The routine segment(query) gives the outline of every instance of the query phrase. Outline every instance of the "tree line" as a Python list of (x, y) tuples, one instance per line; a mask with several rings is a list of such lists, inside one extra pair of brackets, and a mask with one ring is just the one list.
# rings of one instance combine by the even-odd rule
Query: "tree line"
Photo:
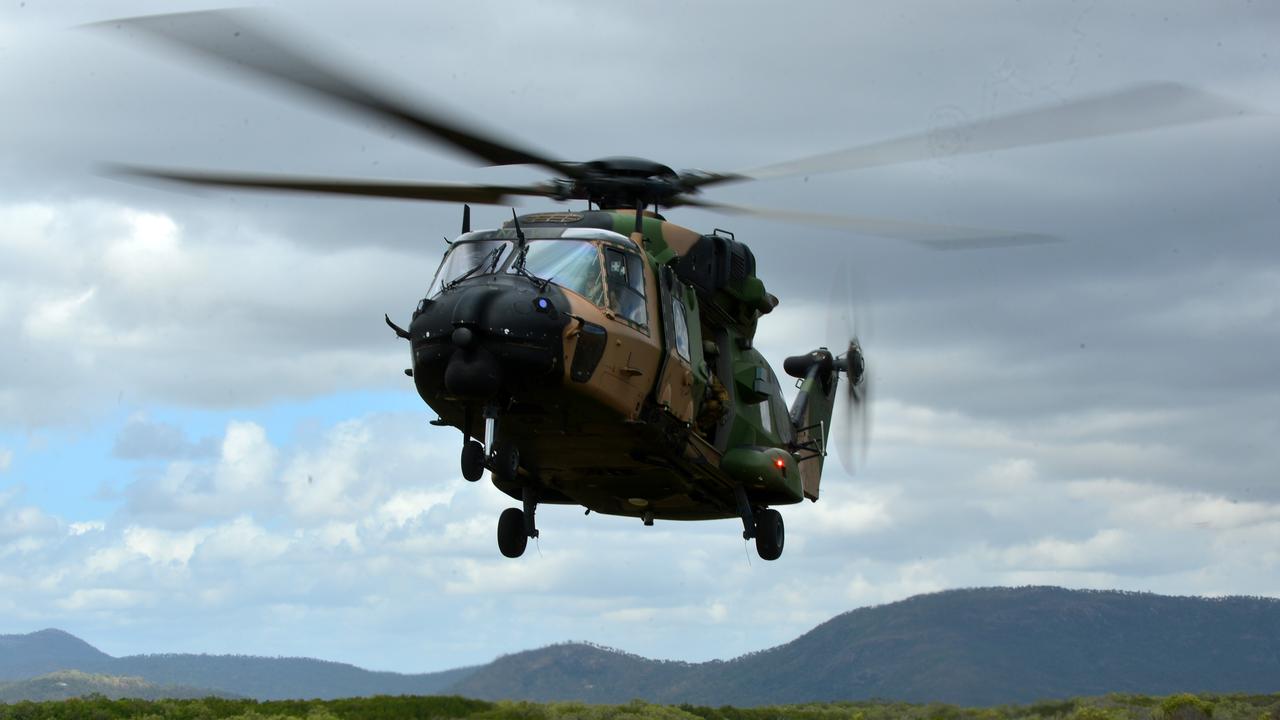
[(259, 701), (244, 699), (153, 700), (117, 699), (95, 696), (56, 701), (0, 704), (0, 720), (444, 720), (448, 719), (489, 720), (1280, 720), (1280, 695), (1209, 695), (1182, 694), (1163, 697), (1114, 694), (1101, 697), (984, 708), (968, 708), (936, 703), (922, 704), (881, 701), (838, 702), (749, 708), (651, 704), (637, 700), (624, 705), (594, 705), (570, 702), (491, 702), (452, 696), (385, 696), (331, 700)]

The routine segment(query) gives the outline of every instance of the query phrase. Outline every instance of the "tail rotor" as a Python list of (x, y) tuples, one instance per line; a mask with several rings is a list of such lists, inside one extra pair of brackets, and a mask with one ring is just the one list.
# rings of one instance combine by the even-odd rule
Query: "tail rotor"
[(831, 289), (828, 307), (827, 335), (830, 347), (846, 347), (845, 352), (836, 357), (836, 369), (844, 375), (843, 398), (836, 403), (835, 416), (829, 439), (829, 445), (833, 445), (847, 473), (854, 474), (866, 467), (872, 427), (873, 374), (868, 366), (862, 343), (870, 334), (870, 323), (865, 312), (854, 301), (853, 273), (847, 265), (836, 277)]

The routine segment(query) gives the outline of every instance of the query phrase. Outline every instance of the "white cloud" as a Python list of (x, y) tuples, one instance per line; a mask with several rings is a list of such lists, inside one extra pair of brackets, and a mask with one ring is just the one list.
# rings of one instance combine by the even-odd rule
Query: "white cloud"
[(21, 487), (15, 487), (0, 492), (0, 556), (13, 552), (29, 552), (41, 547), (59, 533), (59, 523), (57, 519), (36, 507), (19, 505), (15, 502), (20, 496)]
[(382, 483), (363, 482), (362, 473), (369, 460), (367, 454), (371, 451), (372, 437), (368, 427), (358, 421), (340, 424), (332, 431), (325, 446), (314, 453), (305, 453), (294, 459), (284, 473), (287, 503), (292, 513), (305, 519), (342, 518), (365, 514), (376, 499), (375, 493), (382, 488)]
[(123, 532), (123, 544), (126, 549), (143, 557), (152, 563), (185, 565), (190, 559), (196, 548), (210, 534), (210, 530), (200, 529), (184, 532), (173, 532), (136, 526), (128, 526)]
[(199, 270), (191, 266), (194, 259), (189, 250), (182, 246), (181, 230), (173, 218), (159, 213), (122, 209), (118, 213), (125, 228), (123, 236), (107, 245), (103, 253), (102, 268), (106, 275), (143, 294), (174, 293), (182, 289), (182, 281), (193, 276)]
[(36, 340), (48, 340), (60, 337), (65, 338), (74, 332), (73, 321), (84, 319), (81, 312), (97, 292), (97, 287), (90, 287), (81, 292), (77, 292), (67, 297), (56, 298), (41, 302), (32, 307), (23, 328), (26, 335)]
[(212, 493), (219, 496), (244, 497), (255, 498), (267, 490), (267, 486), (271, 481), (276, 462), (274, 449), (267, 440), (265, 429), (256, 423), (233, 422), (228, 427), (222, 446), (219, 462), (214, 472)]
[(192, 550), (198, 553), (201, 562), (225, 563), (235, 567), (246, 567), (263, 564), (286, 553), (293, 541), (269, 531), (246, 516), (240, 516), (229, 522), (212, 528)]
[[(6, 572), (30, 582), (6, 584), (32, 623), (52, 624), (87, 612), (104, 619), (131, 616), (144, 607), (151, 624), (183, 623), (185, 608), (198, 608), (206, 628), (233, 622), (277, 627), (282, 635), (322, 623), (360, 628), (363, 637), (382, 637), (395, 648), (426, 642), (449, 649), (441, 666), (483, 661), (496, 654), (578, 637), (658, 657), (693, 659), (731, 656), (790, 639), (838, 612), (950, 587), (1030, 582), (1095, 587), (1253, 592), (1266, 590), (1257, 569), (1280, 568), (1280, 552), (1243, 558), (1240, 547), (1280, 546), (1280, 508), (1123, 480), (1060, 481), (1028, 458), (962, 460), (949, 482), (836, 478), (819, 503), (782, 508), (788, 523), (788, 552), (776, 564), (760, 561), (740, 538), (738, 522), (640, 524), (628, 519), (588, 515), (551, 505), (538, 511), (543, 537), (517, 562), (498, 556), (494, 535), (497, 513), (511, 502), (487, 483), (465, 483), (454, 469), (455, 442), (438, 442), (415, 414), (352, 418), (294, 444), (277, 445), (250, 422), (227, 425), (218, 457), (172, 461), (153, 478), (140, 477), (126, 496), (182, 511), (159, 516), (134, 502), (109, 520), (68, 525), (26, 509), (27, 533), (7, 542)], [(389, 666), (337, 642), (285, 645), (290, 652)], [(176, 649), (248, 652), (256, 649), (202, 633)], [(324, 503), (297, 495), (305, 470), (320, 471)], [(664, 631), (640, 636), (624, 629), (658, 622)], [(988, 525), (969, 519), (984, 512)], [(426, 468), (449, 468), (435, 477)], [(504, 599), (522, 597), (515, 609)]]
[(420, 517), (435, 507), (448, 504), (455, 494), (452, 490), (420, 490), (396, 492), (379, 507), (378, 514), (396, 526), (401, 527), (411, 520)]
[(136, 401), (218, 405), (353, 388), (384, 387), (397, 381), (404, 347), (375, 321), (380, 312), (410, 306), (432, 259), (409, 262), (382, 248), (359, 248), (318, 255), (241, 224), (185, 226), (172, 216), (105, 202), (0, 205), (0, 245), (9, 260), (0, 269), (0, 330), (12, 343), (0, 361), (0, 425), (63, 424), (105, 407), (123, 394)]
[(1232, 529), (1265, 523), (1280, 522), (1280, 503), (1236, 500), (1208, 493), (1172, 490), (1148, 484), (1114, 479), (1075, 481), (1069, 485), (1069, 493), (1072, 497), (1106, 501), (1111, 510), (1109, 516), (1116, 521), (1121, 519), (1147, 527), (1175, 530), (1196, 529)]
[(68, 596), (57, 601), (57, 606), (66, 611), (97, 612), (95, 611), (128, 611), (140, 609), (151, 604), (154, 600), (149, 593), (137, 590), (114, 588), (77, 589)]
[(270, 502), (279, 501), (276, 450), (268, 441), (263, 427), (255, 423), (233, 421), (227, 426), (216, 461), (208, 462), (181, 460), (168, 463), (158, 478), (134, 482), (124, 490), (129, 511), (139, 516), (160, 519), (171, 524), (213, 517), (231, 517), (248, 507), (261, 507)]
[(666, 615), (663, 608), (625, 608), (604, 612), (601, 618), (607, 622), (616, 622), (629, 624), (642, 625), (648, 624), (661, 615)]
[(0, 473), (8, 471), (11, 465), (14, 456), (12, 450), (5, 448), (0, 448)]
[(87, 521), (83, 522), (73, 522), (68, 525), (68, 530), (71, 535), (82, 535), (92, 532), (100, 532), (104, 531), (106, 527), (104, 522), (100, 521)]
[(846, 486), (838, 486), (824, 492), (819, 502), (803, 509), (806, 526), (814, 529), (824, 536), (853, 536), (884, 531), (892, 526), (895, 506), (903, 500), (901, 494), (893, 489), (878, 488), (870, 490), (863, 488), (857, 489)]
[(1136, 539), (1121, 530), (1112, 528), (1101, 530), (1084, 540), (1076, 542), (1052, 538), (1042, 539), (1029, 546), (1011, 548), (1003, 553), (1007, 563), (1018, 568), (1034, 570), (1052, 569), (1063, 570), (1081, 570), (1099, 567), (1107, 567), (1112, 563), (1131, 554)]

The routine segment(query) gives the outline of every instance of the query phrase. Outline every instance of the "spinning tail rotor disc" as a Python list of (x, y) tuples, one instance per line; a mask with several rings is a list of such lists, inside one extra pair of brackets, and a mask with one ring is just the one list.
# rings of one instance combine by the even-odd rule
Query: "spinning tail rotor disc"
[(837, 455), (846, 471), (852, 475), (866, 467), (872, 427), (871, 403), (872, 399), (873, 376), (862, 344), (870, 334), (869, 312), (855, 301), (855, 280), (852, 269), (846, 264), (834, 279), (828, 301), (827, 335), (828, 347), (844, 349), (836, 358), (837, 368), (845, 375), (841, 379), (842, 386), (837, 391), (842, 396), (836, 401), (833, 424), (828, 437), (828, 445), (834, 445)]

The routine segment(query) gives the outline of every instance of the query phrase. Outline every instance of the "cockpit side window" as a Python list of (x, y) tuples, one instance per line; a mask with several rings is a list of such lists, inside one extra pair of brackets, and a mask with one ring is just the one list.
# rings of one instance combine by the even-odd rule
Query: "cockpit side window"
[(438, 269), (426, 296), (433, 297), (437, 295), (449, 284), (463, 278), (493, 273), (497, 271), (510, 254), (512, 243), (505, 241), (481, 240), (454, 243), (442, 261)]
[(645, 296), (645, 278), (643, 270), (643, 261), (638, 255), (612, 248), (605, 248), (606, 277), (608, 286), (609, 307), (620, 317), (629, 322), (642, 328), (647, 328), (647, 306)]

